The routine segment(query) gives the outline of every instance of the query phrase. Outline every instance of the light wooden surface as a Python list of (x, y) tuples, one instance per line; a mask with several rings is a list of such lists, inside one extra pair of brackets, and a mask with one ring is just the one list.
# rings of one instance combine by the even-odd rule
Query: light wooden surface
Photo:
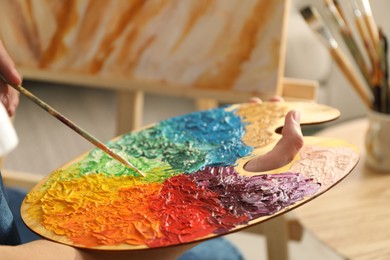
[(117, 120), (116, 121), (116, 131), (117, 135), (123, 134), (131, 130), (139, 129), (142, 125), (144, 106), (144, 92), (139, 90), (133, 91), (116, 91), (117, 98), (116, 107), (117, 108), (116, 115)]
[(390, 172), (376, 172), (366, 167), (365, 162), (364, 137), (369, 122), (364, 118), (355, 120), (331, 127), (319, 133), (319, 136), (341, 138), (350, 142), (358, 146), (361, 151), (361, 158), (357, 166), (346, 180), (323, 196), (295, 211), (297, 217), (302, 222), (303, 226), (311, 231), (320, 239), (342, 255), (349, 259), (390, 259)]
[(22, 189), (29, 190), (31, 189), (45, 177), (42, 175), (34, 174), (23, 172), (8, 170), (2, 170), (2, 178), (4, 182), (5, 186)]
[(317, 81), (304, 79), (290, 78), (284, 77), (282, 81), (283, 82), (282, 93), (282, 97), (283, 97), (287, 100), (304, 101), (308, 101), (315, 102), (317, 99), (319, 84)]

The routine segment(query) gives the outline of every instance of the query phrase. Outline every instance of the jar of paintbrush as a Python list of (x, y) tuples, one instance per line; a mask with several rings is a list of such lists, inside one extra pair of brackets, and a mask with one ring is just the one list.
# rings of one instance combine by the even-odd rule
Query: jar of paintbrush
[[(367, 109), (368, 127), (365, 137), (366, 161), (367, 166), (375, 170), (390, 172), (390, 104), (389, 87), (387, 73), (387, 66), (378, 69), (378, 75), (379, 75), (372, 86), (372, 91), (373, 101), (371, 106)], [(381, 60), (386, 63), (386, 56), (381, 56)], [(385, 46), (385, 50), (387, 50), (387, 43)], [(386, 51), (382, 54), (385, 55)]]
[(369, 123), (365, 138), (366, 158), (366, 162), (367, 166), (375, 170), (385, 171), (390, 173), (390, 114), (383, 113), (372, 110), (368, 110), (367, 114), (368, 116)]
[[(341, 45), (333, 35), (317, 10), (312, 6), (306, 6), (299, 10), (309, 26), (325, 45), (329, 50), (332, 57), (337, 65), (367, 108), (367, 113), (369, 124), (366, 134), (365, 140), (366, 150), (366, 162), (368, 166), (376, 170), (386, 171), (390, 173), (390, 94), (388, 76), (388, 48), (386, 36), (381, 29), (377, 27), (371, 9), (369, 0), (352, 0), (348, 6), (342, 6), (337, 0), (324, 0), (325, 6), (329, 12), (332, 22), (338, 30), (342, 40)], [(340, 45), (345, 46), (350, 53), (351, 61), (344, 52)], [(355, 24), (355, 28), (358, 33), (353, 34), (352, 24)], [(347, 17), (353, 17), (354, 22), (348, 21)], [(358, 68), (355, 70), (353, 64)], [(359, 80), (360, 77), (365, 80)]]
[(373, 61), (372, 72), (373, 71), (371, 88), (372, 96), (372, 104), (367, 110), (367, 115), (369, 123), (365, 138), (366, 158), (366, 162), (367, 166), (373, 169), (390, 173), (390, 95), (388, 77), (387, 52), (387, 40), (384, 34), (381, 30), (378, 30), (377, 39), (374, 34), (372, 41), (376, 44), (376, 47), (378, 59)]

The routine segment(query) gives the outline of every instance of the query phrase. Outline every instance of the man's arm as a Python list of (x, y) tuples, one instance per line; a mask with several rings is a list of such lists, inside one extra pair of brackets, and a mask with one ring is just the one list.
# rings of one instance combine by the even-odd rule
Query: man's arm
[(49, 241), (45, 240), (38, 240), (18, 246), (0, 246), (0, 254), (2, 259), (7, 260), (15, 260), (38, 259), (44, 260), (47, 259), (59, 259), (57, 260), (66, 259), (73, 260), (94, 259), (92, 258), (88, 258), (83, 256), (82, 251), (76, 249), (72, 247)]

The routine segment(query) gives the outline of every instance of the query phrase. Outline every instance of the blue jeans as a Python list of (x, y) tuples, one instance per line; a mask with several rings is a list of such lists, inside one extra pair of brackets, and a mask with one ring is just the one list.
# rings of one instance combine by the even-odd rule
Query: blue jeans
[(223, 238), (216, 238), (204, 242), (184, 253), (178, 260), (243, 260), (243, 258), (239, 251), (230, 242)]
[[(216, 238), (204, 242), (191, 249), (183, 254), (178, 260), (242, 260), (243, 258), (239, 251), (233, 246), (230, 242), (223, 238)], [(24, 191), (15, 189), (7, 189), (8, 198), (9, 202), (9, 206), (14, 216), (14, 219), (21, 238), (21, 243), (25, 243), (41, 238), (29, 230), (24, 224), (21, 217), (20, 212), (20, 207), (25, 196), (26, 195)]]

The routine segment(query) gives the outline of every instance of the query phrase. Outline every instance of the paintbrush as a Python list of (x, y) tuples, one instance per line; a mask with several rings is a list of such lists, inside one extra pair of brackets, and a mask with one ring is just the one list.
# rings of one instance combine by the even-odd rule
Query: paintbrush
[(371, 6), (370, 5), (369, 0), (361, 0), (362, 5), (362, 9), (361, 9), (363, 17), (364, 20), (370, 36), (372, 42), (374, 46), (378, 46), (380, 40), (379, 37), (379, 31), (376, 24), (372, 14)]
[(0, 74), (0, 79), (4, 82), (17, 90), (25, 96), (31, 100), (50, 114), (59, 120), (73, 130), (83, 137), (95, 146), (99, 148), (113, 158), (120, 162), (124, 165), (134, 170), (141, 175), (144, 176), (146, 175), (124, 158), (119, 155), (115, 153), (107, 146), (103, 143), (81, 128), (60, 113), (30, 92), (21, 85), (17, 85), (11, 84)]
[(370, 73), (363, 56), (353, 36), (352, 31), (349, 26), (344, 16), (341, 12), (341, 6), (336, 6), (335, 1), (331, 0), (324, 0), (325, 4), (331, 15), (336, 24), (336, 25), (339, 30), (343, 40), (351, 55), (355, 61), (366, 82), (370, 87), (371, 81)]
[(333, 3), (341, 17), (347, 25), (347, 20), (346, 15), (345, 15), (339, 2), (340, 1), (334, 0), (333, 1)]
[(310, 6), (308, 6), (301, 9), (300, 11), (303, 17), (310, 27), (315, 33), (319, 38), (328, 48), (332, 57), (341, 70), (349, 81), (363, 102), (367, 107), (371, 107), (372, 103), (372, 97), (365, 91), (365, 87), (361, 83), (358, 78), (354, 70), (352, 65), (339, 47), (337, 42), (323, 22), (317, 10)]
[(353, 7), (353, 12), (357, 29), (362, 41), (365, 48), (370, 59), (372, 67), (373, 70), (377, 69), (380, 63), (377, 48), (378, 44), (373, 41), (372, 40), (370, 35), (369, 28), (368, 28), (362, 13), (361, 8), (359, 5), (358, 1), (354, 0), (352, 1)]
[(374, 96), (374, 100), (373, 107), (376, 111), (382, 111), (383, 106), (382, 101), (382, 76), (383, 73), (381, 64), (382, 62), (381, 52), (382, 52), (381, 44), (379, 40), (379, 33), (375, 23), (373, 19), (371, 9), (368, 1), (352, 0), (353, 7), (353, 11), (357, 28), (360, 35), (362, 41), (370, 59), (372, 67), (372, 73), (371, 71), (372, 78), (371, 89)]

